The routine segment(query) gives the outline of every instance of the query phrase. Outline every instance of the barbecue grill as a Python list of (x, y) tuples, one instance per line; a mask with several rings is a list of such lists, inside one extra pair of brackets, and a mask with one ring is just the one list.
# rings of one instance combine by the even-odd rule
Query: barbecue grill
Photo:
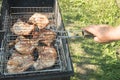
[[(3, 80), (70, 80), (70, 76), (74, 75), (73, 74), (73, 68), (71, 59), (68, 44), (68, 42), (66, 38), (62, 38), (58, 36), (68, 36), (68, 35), (65, 30), (62, 20), (60, 11), (58, 1), (56, 0), (3, 0), (2, 4), (1, 13), (1, 18), (0, 35), (1, 46), (0, 57), (0, 79)], [(6, 68), (8, 60), (11, 54), (11, 49), (8, 47), (7, 46), (9, 42), (16, 39), (17, 36), (13, 33), (10, 30), (11, 27), (19, 18), (23, 20), (23, 21), (27, 21), (30, 16), (36, 12), (41, 13), (47, 16), (50, 22), (50, 24), (45, 28), (48, 29), (55, 31), (57, 35), (56, 39), (54, 40), (54, 44), (53, 44), (57, 52), (57, 59), (55, 64), (54, 65), (54, 66), (44, 69), (39, 70), (35, 70), (32, 68), (29, 69), (23, 72), (17, 73), (8, 73), (7, 69)]]

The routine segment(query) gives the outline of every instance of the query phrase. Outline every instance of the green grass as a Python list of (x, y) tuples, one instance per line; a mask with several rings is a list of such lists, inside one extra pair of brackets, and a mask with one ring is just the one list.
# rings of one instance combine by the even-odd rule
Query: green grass
[[(120, 48), (120, 41), (113, 42), (105, 44), (100, 44), (93, 41), (93, 39), (81, 38), (77, 38), (79, 39), (71, 39), (69, 40), (70, 44), (70, 48), (72, 60), (73, 61), (74, 71), (75, 71), (74, 76), (72, 76), (71, 80), (120, 80), (120, 62), (116, 57), (116, 49), (119, 48)], [(65, 26), (66, 30), (70, 30), (68, 29), (75, 30), (79, 30), (82, 28), (92, 24), (107, 24), (112, 26), (116, 26), (120, 25), (120, 10), (117, 6), (115, 2), (115, 0), (59, 0), (61, 10), (63, 19)]]
[[(114, 42), (107, 44), (102, 44), (96, 43), (92, 40), (94, 39), (81, 38), (77, 38), (79, 39), (71, 39), (69, 40), (70, 44), (70, 48), (71, 54), (72, 59), (75, 73), (74, 72), (74, 76), (71, 77), (71, 80), (120, 80), (120, 61), (116, 59), (116, 49), (119, 48), (120, 48), (120, 41)], [(79, 30), (82, 28), (92, 24), (106, 24), (114, 26), (118, 26), (120, 23), (120, 10), (117, 6), (115, 2), (115, 0), (57, 0), (59, 1), (63, 19), (65, 26), (66, 30), (72, 29), (73, 30)]]

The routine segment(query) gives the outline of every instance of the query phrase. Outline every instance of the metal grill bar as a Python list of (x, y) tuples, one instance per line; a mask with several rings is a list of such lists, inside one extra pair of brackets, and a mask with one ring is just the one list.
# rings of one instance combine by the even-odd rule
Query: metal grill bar
[[(11, 14), (11, 17), (10, 17), (12, 21), (11, 23), (11, 27), (17, 20), (17, 19), (21, 19), (25, 21), (27, 21), (29, 18), (33, 13), (27, 14), (29, 13), (25, 13), (24, 15), (19, 13), (17, 14)], [(55, 19), (53, 18), (55, 18), (53, 13), (41, 13), (47, 16), (50, 22), (49, 24), (52, 25), (54, 24), (55, 26)]]
[[(54, 13), (52, 7), (40, 7), (42, 8), (38, 7), (11, 7), (10, 10), (10, 17), (8, 16), (5, 17), (6, 26), (5, 24), (4, 26), (6, 30), (6, 35), (4, 41), (5, 39), (5, 45), (4, 45), (1, 47), (5, 49), (4, 51), (4, 53), (5, 51), (4, 58), (3, 62), (5, 63), (1, 63), (1, 67), (3, 67), (3, 73), (5, 74), (9, 74), (6, 69), (7, 63), (9, 59), (10, 55), (12, 51), (11, 52), (12, 48), (11, 50), (8, 46), (7, 48), (8, 43), (15, 40), (17, 36), (18, 35), (13, 34), (10, 29), (17, 20), (17, 19), (21, 18), (25, 21), (29, 20), (28, 19), (33, 13), (38, 12), (42, 12), (42, 14), (45, 14), (48, 18), (50, 22), (51, 22), (47, 28), (49, 29), (53, 29), (51, 30), (55, 31), (55, 27), (57, 27), (56, 25), (56, 21), (55, 21), (56, 19), (55, 14), (56, 14), (58, 13)], [(50, 68), (45, 69), (38, 71), (36, 71), (32, 69), (28, 71), (23, 72), (20, 74), (28, 73), (39, 72), (60, 71), (64, 71), (66, 69), (67, 65), (66, 65), (67, 63), (65, 57), (64, 53), (65, 55), (65, 53), (63, 45), (62, 47), (63, 44), (60, 38), (59, 37), (55, 39), (55, 43), (54, 46), (56, 49), (57, 53), (58, 57), (57, 55), (57, 60), (54, 66)], [(59, 36), (62, 34), (57, 35)], [(2, 60), (2, 58), (0, 59)], [(18, 72), (17, 74), (19, 74)], [(14, 48), (13, 49), (14, 51)]]
[[(0, 61), (0, 73), (4, 72), (3, 71), (3, 69), (4, 65), (3, 67), (4, 62), (2, 61)], [(0, 54), (0, 60), (3, 60), (4, 58), (3, 54)]]
[[(63, 45), (61, 39), (57, 39), (56, 42), (55, 46), (57, 51), (57, 56), (58, 54), (57, 60), (54, 66), (55, 66), (55, 67), (48, 69), (50, 68), (38, 71), (31, 71), (33, 70), (22, 72), (23, 73), (27, 73), (40, 72), (47, 72), (51, 71), (49, 72), (54, 71), (64, 71), (65, 70), (67, 65), (65, 64), (67, 64), (65, 58), (65, 52), (62, 45)], [(7, 71), (5, 67), (8, 66), (5, 64), (7, 64), (9, 56), (10, 53), (11, 55), (10, 51), (5, 51), (7, 52), (4, 58), (5, 59), (4, 62), (5, 66), (4, 64), (4, 72), (6, 74), (10, 74), (8, 73), (7, 72)], [(6, 48), (6, 50), (10, 50), (8, 49)], [(3, 65), (1, 66), (2, 68), (3, 66)], [(16, 74), (15, 72), (14, 74)], [(18, 72), (17, 74), (19, 74)]]
[[(3, 71), (3, 67), (4, 67), (3, 65), (4, 61), (3, 63), (4, 57), (4, 55), (3, 50), (5, 49), (1, 48), (0, 49), (0, 73), (4, 72)], [(1, 44), (1, 46), (2, 48), (3, 44)], [(2, 40), (2, 42), (3, 42), (3, 41)]]
[(19, 13), (23, 14), (30, 13), (39, 12), (43, 12), (47, 13), (48, 12), (49, 13), (54, 11), (53, 8), (54, 7), (11, 7), (11, 14), (15, 14)]

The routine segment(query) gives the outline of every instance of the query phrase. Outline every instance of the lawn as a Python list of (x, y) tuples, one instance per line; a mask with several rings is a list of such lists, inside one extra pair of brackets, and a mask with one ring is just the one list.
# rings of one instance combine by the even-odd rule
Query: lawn
[[(70, 39), (69, 38), (71, 56), (72, 58), (74, 69), (74, 76), (71, 77), (71, 80), (120, 80), (120, 61), (116, 56), (116, 50), (120, 48), (120, 41), (113, 42), (104, 44), (102, 44), (94, 42), (92, 38), (88, 38), (80, 37), (82, 38)], [(118, 8), (115, 2), (115, 0), (58, 0), (60, 5), (62, 15), (66, 30), (74, 30), (72, 31), (80, 30), (85, 27), (92, 24), (107, 24), (115, 27), (116, 26), (120, 25), (120, 8)]]
[[(74, 68), (74, 76), (72, 76), (71, 80), (120, 80), (120, 61), (116, 56), (116, 50), (120, 48), (120, 41), (113, 42), (104, 44), (102, 44), (94, 42), (92, 38), (86, 38), (82, 37), (84, 38), (70, 39), (69, 38), (70, 46), (70, 50)], [(92, 24), (107, 24), (115, 27), (119, 25), (120, 25), (120, 8), (118, 8), (115, 2), (115, 0), (59, 0), (59, 2), (63, 19), (65, 26), (66, 30), (72, 30), (77, 31), (75, 30), (80, 30), (85, 27)]]

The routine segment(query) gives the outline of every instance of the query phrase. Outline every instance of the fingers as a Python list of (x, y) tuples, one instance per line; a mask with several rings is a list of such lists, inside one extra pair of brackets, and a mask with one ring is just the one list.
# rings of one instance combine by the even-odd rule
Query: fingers
[(114, 28), (108, 25), (92, 25), (90, 26), (89, 26), (83, 29), (84, 30), (94, 35), (95, 37), (94, 36), (94, 41), (101, 43), (107, 42), (109, 40), (107, 36), (108, 36), (108, 33)]
[(105, 43), (113, 41), (111, 40), (102, 40), (97, 37), (94, 37), (94, 41), (100, 43)]
[(100, 28), (99, 27), (95, 25), (90, 25), (92, 26), (89, 26), (83, 29), (86, 31), (94, 35), (95, 36), (97, 36), (98, 32), (98, 29), (96, 28)]
[(103, 34), (104, 33), (108, 32), (109, 30), (110, 28), (111, 30), (111, 26), (107, 25), (93, 25), (89, 26), (83, 29), (86, 31), (94, 35), (95, 36), (99, 36)]
[(97, 37), (94, 37), (94, 41), (101, 43), (103, 42)]

